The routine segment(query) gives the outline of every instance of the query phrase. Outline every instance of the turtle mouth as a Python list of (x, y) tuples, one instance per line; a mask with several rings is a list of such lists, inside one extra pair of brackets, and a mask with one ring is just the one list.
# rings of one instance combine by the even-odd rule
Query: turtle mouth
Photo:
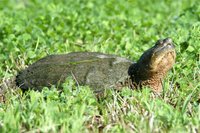
[(167, 38), (163, 40), (159, 40), (153, 48), (153, 52), (152, 53), (150, 66), (154, 72), (156, 70), (159, 68), (163, 68), (170, 69), (173, 65), (175, 62), (176, 55), (175, 48), (175, 47), (171, 39)]
[(168, 56), (170, 54), (174, 55), (175, 49), (175, 47), (173, 43), (169, 44), (166, 44), (168, 45), (157, 47), (159, 48), (156, 47), (152, 55), (153, 60), (154, 59), (161, 58), (164, 56)]

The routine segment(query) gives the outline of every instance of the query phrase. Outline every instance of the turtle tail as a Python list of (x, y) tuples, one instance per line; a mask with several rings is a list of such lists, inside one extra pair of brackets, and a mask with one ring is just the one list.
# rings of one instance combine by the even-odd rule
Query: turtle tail
[(22, 83), (22, 81), (20, 77), (21, 77), (21, 72), (19, 72), (16, 77), (15, 80), (16, 86), (20, 87), (20, 86)]
[(20, 71), (19, 73), (18, 71), (17, 77), (16, 75), (15, 82), (16, 86), (22, 89), (22, 91), (27, 90), (28, 87), (25, 85), (25, 82), (24, 71)]

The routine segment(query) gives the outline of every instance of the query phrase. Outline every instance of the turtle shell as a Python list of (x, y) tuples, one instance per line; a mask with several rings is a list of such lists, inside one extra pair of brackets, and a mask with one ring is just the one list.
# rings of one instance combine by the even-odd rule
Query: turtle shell
[(58, 86), (65, 81), (68, 76), (72, 76), (74, 80), (76, 80), (77, 84), (82, 85), (88, 85), (96, 91), (98, 91), (106, 88), (110, 88), (114, 86), (118, 82), (125, 80), (128, 76), (128, 68), (133, 62), (125, 58), (120, 57), (115, 55), (105, 54), (94, 52), (73, 52), (73, 53), (58, 55), (50, 55), (45, 57), (34, 63), (24, 70), (20, 72), (16, 77), (16, 83), (21, 89), (26, 90), (29, 88), (32, 88), (36, 90), (40, 90), (44, 87), (49, 87), (52, 85), (56, 85)]

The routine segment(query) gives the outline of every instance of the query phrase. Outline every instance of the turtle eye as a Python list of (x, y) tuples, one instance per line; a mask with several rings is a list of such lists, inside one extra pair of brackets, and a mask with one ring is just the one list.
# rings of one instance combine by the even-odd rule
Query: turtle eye
[(163, 40), (161, 39), (156, 42), (156, 46), (162, 44), (163, 42)]

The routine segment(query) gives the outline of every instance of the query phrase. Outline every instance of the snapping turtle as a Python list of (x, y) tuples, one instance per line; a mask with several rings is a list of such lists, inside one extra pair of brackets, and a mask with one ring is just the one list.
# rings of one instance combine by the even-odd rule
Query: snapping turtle
[(154, 46), (143, 53), (143, 54), (137, 62), (133, 62), (125, 58), (119, 57), (115, 55), (106, 54), (94, 52), (76, 52), (67, 54), (59, 55), (51, 55), (41, 59), (31, 65), (27, 69), (20, 71), (16, 77), (16, 85), (20, 87), (22, 90), (26, 90), (32, 88), (36, 90), (41, 90), (44, 86), (48, 87), (52, 85), (59, 85), (65, 81), (66, 77), (71, 75), (74, 79), (79, 85), (88, 85), (95, 90), (93, 92), (99, 92), (106, 88), (114, 88), (119, 89), (125, 86), (132, 88), (142, 87), (143, 85), (152, 88), (153, 91), (158, 92), (162, 91), (162, 80), (166, 74), (172, 67), (175, 62), (176, 55), (174, 46), (172, 40), (169, 38), (167, 38), (162, 40), (158, 40)]

